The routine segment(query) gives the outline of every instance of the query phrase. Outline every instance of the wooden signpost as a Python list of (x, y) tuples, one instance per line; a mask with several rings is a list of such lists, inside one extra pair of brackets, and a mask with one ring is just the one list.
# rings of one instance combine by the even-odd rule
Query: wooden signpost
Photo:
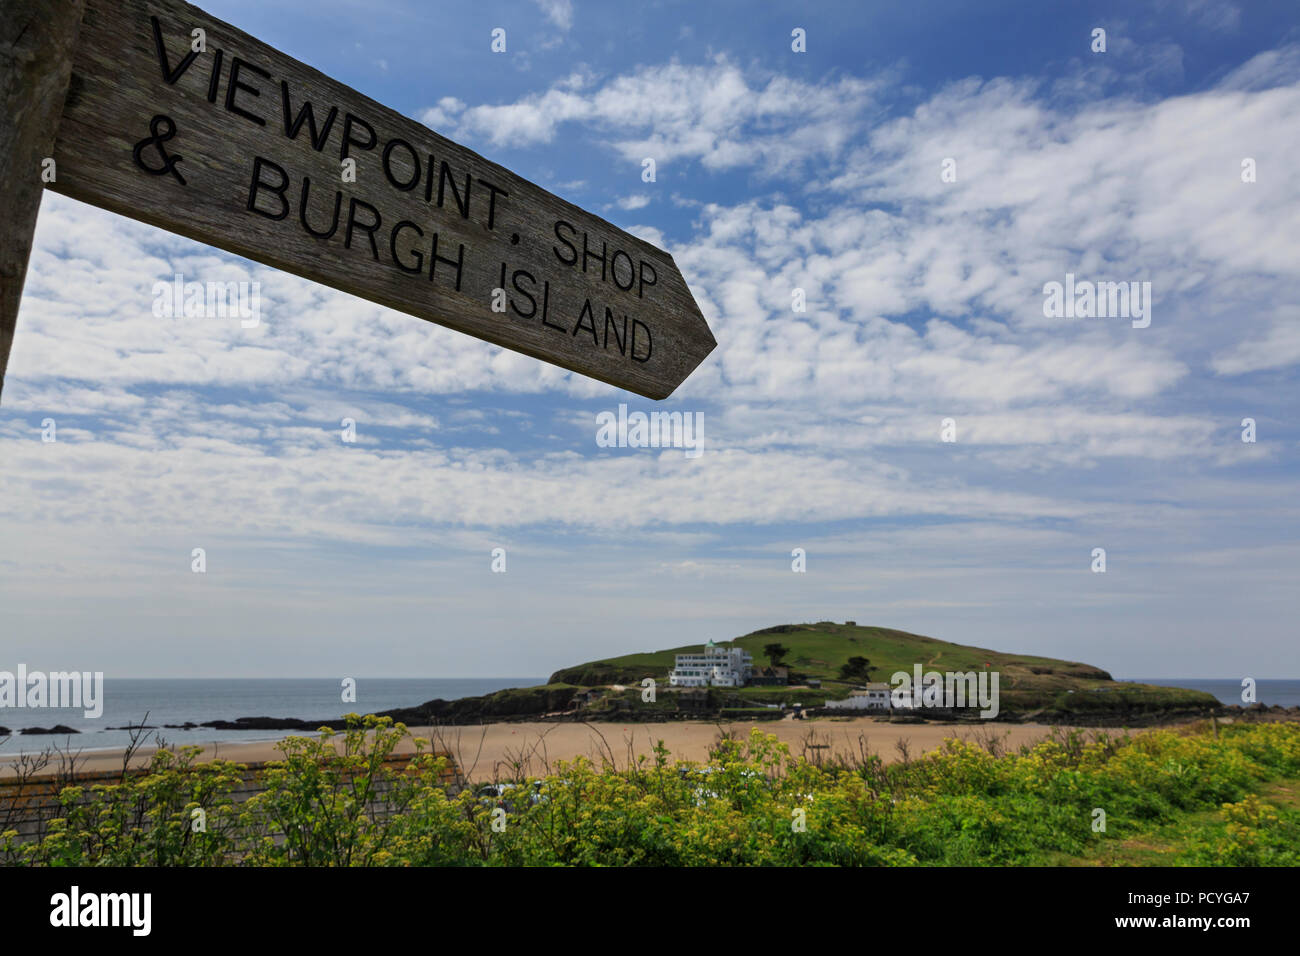
[[(48, 188), (657, 400), (668, 396), (717, 345), (671, 256), (181, 0), (5, 0), (0, 40), (0, 106), (36, 100), (0, 138), (5, 194), (21, 185), (39, 202), (42, 148), (52, 148), (55, 176)], [(35, 221), (35, 207), (23, 231), (13, 212), (0, 213), (18, 238), (0, 261), (0, 384)]]

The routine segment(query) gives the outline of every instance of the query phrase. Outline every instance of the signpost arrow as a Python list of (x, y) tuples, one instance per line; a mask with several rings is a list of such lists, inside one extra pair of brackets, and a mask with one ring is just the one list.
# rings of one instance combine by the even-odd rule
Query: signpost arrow
[[(180, 0), (86, 0), (53, 154), (58, 174), (50, 189), (655, 399), (669, 396), (717, 345), (672, 256)], [(11, 0), (30, 9), (49, 6), (52, 0)]]

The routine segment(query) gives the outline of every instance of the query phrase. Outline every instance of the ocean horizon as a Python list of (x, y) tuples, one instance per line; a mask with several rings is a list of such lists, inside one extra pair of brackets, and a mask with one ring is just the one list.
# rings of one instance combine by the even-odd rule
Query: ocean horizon
[[(334, 719), (351, 712), (363, 714), (414, 706), (439, 698), (449, 700), (482, 695), (504, 689), (545, 683), (545, 677), (425, 678), (356, 678), (356, 703), (343, 703), (341, 679), (327, 678), (105, 678), (103, 712), (98, 718), (87, 718), (80, 708), (0, 708), (0, 726), (13, 730), (13, 736), (0, 749), (0, 759), (18, 753), (40, 751), (55, 742), (62, 749), (90, 751), (126, 747), (130, 742), (130, 731), (107, 729), (146, 722), (171, 745), (276, 740), (303, 731), (190, 729), (164, 728), (164, 724), (198, 723), (244, 717), (290, 718), (303, 720)], [(23, 728), (61, 725), (78, 730), (76, 735), (18, 735)], [(148, 731), (144, 743), (153, 745), (155, 731)]]
[[(452, 700), (545, 683), (543, 677), (487, 677), (444, 679), (408, 678), (356, 678), (356, 703), (342, 703), (340, 680), (331, 678), (105, 678), (103, 712), (98, 718), (87, 718), (81, 709), (0, 707), (0, 724), (14, 733), (0, 748), (0, 759), (20, 753), (40, 751), (55, 743), (60, 749), (87, 752), (125, 747), (130, 743), (130, 732), (119, 728), (144, 722), (158, 729), (147, 732), (144, 743), (152, 746), (158, 733), (166, 743), (174, 745), (277, 740), (303, 731), (190, 729), (166, 728), (162, 725), (256, 717), (330, 720), (351, 712), (364, 714), (418, 705), (434, 699)], [(1224, 704), (1241, 704), (1241, 679), (1121, 678), (1126, 682), (1144, 683), (1208, 691)], [(1258, 680), (1255, 697), (1265, 705), (1300, 706), (1300, 679)], [(19, 735), (23, 728), (63, 724), (78, 731), (75, 735)]]

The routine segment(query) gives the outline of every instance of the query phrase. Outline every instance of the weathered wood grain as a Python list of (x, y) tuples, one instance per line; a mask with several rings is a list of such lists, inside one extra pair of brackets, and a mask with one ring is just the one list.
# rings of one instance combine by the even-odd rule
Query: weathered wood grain
[(38, 210), (44, 189), (42, 161), (53, 156), (56, 133), (68, 85), (85, 0), (5, 0), (0, 8), (0, 391), (13, 339)]
[[(671, 256), (181, 0), (88, 0), (55, 152), (60, 192), (655, 399), (668, 396), (717, 345)], [(341, 181), (344, 154), (356, 160), (356, 183)], [(501, 287), (505, 268), (506, 313), (493, 310), (493, 290)], [(195, 28), (206, 32), (204, 52), (190, 48)], [(306, 121), (289, 135), (308, 100), (315, 126)], [(169, 171), (164, 156), (181, 157)]]

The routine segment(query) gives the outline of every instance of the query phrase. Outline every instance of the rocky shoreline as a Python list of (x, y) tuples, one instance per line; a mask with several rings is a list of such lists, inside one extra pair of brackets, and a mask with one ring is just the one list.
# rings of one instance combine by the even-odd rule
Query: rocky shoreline
[[(749, 710), (730, 714), (655, 708), (602, 711), (564, 711), (566, 701), (546, 699), (551, 695), (541, 695), (541, 703), (552, 705), (543, 709), (514, 710), (500, 705), (485, 704), (493, 695), (449, 701), (437, 699), (415, 707), (390, 710), (379, 713), (409, 726), (519, 722), (539, 720), (634, 723), (649, 723), (688, 720), (775, 720), (785, 716), (780, 710)], [(1300, 721), (1300, 707), (1270, 706), (1258, 703), (1246, 706), (1230, 705), (1213, 708), (1185, 708), (1156, 711), (1128, 711), (1118, 714), (1084, 715), (1053, 711), (1000, 714), (995, 723), (1032, 723), (1103, 727), (1146, 727), (1175, 724), (1213, 717), (1230, 721)], [(260, 731), (273, 730), (315, 732), (325, 726), (340, 731), (346, 725), (337, 717), (315, 720), (254, 716), (226, 720), (105, 728), (111, 730), (187, 730)], [(930, 722), (986, 722), (945, 711), (910, 712), (889, 718), (891, 722), (907, 723)], [(49, 728), (33, 727), (18, 731), (23, 735), (62, 735), (79, 733), (75, 728), (57, 725)], [(846, 717), (847, 712), (812, 708), (807, 711), (809, 716)], [(0, 737), (13, 733), (8, 728), (0, 727)], [(867, 712), (854, 712), (852, 716), (876, 716)]]

